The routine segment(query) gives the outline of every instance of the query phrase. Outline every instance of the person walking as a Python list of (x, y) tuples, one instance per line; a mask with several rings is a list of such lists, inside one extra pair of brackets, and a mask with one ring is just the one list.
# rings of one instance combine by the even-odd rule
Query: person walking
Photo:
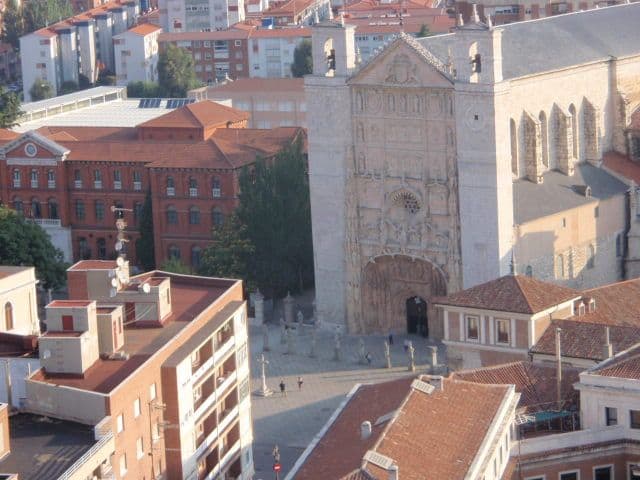
[(365, 356), (365, 358), (369, 366), (371, 366), (372, 362), (372, 357), (370, 353), (371, 352), (367, 352)]
[(284, 380), (285, 379), (281, 379), (281, 381), (279, 385), (281, 394), (281, 396), (286, 396), (286, 386)]
[(388, 342), (390, 346), (394, 344), (393, 333), (390, 329), (389, 331), (388, 338)]
[(302, 390), (303, 382), (303, 380), (301, 376), (298, 376), (297, 383), (300, 391)]

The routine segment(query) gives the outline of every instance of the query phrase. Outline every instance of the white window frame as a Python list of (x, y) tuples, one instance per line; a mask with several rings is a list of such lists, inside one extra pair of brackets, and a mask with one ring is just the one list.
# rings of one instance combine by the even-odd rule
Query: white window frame
[(157, 386), (155, 382), (149, 386), (149, 398), (151, 402), (157, 398)]
[[(511, 323), (509, 319), (499, 318), (494, 318), (495, 344), (498, 345), (502, 345), (511, 346), (511, 338), (512, 334), (511, 329)], [(499, 322), (505, 322), (507, 325), (507, 332), (508, 338), (506, 342), (499, 341), (499, 330), (498, 328)]]
[(537, 475), (526, 477), (525, 476), (524, 480), (546, 480), (546, 474), (542, 474), (544, 475)]
[(143, 437), (139, 437), (136, 441), (136, 453), (137, 459), (140, 459), (144, 457), (144, 444)]
[(562, 477), (562, 475), (569, 474), (573, 474), (573, 473), (577, 474), (577, 480), (579, 480), (581, 479), (580, 470), (578, 469), (571, 469), (573, 470), (568, 470), (559, 472), (558, 475), (558, 480), (563, 480)]
[(596, 469), (605, 468), (609, 468), (610, 470), (612, 480), (613, 479), (615, 479), (615, 465), (612, 463), (608, 464), (598, 465), (592, 467), (592, 478), (596, 479), (595, 478), (595, 473)]
[[(481, 326), (480, 319), (481, 319), (480, 315), (466, 314), (464, 316), (464, 324), (465, 330), (464, 335), (465, 340), (469, 342), (478, 343), (480, 342), (481, 334)], [(477, 338), (472, 338), (468, 336), (469, 330), (469, 318), (474, 318), (477, 323)]]
[(126, 453), (123, 453), (120, 458), (119, 463), (120, 476), (123, 477), (126, 475), (127, 471), (127, 462)]
[(139, 397), (134, 400), (133, 407), (134, 418), (138, 418), (141, 414), (141, 402)]

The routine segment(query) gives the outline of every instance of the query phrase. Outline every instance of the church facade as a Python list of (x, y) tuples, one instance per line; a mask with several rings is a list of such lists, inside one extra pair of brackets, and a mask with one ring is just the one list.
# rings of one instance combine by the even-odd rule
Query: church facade
[(402, 34), (364, 64), (358, 61), (352, 26), (329, 22), (313, 27), (313, 74), (304, 78), (308, 108), (310, 181), (316, 281), (316, 306), (319, 323), (361, 333), (404, 331), (442, 338), (443, 331), (431, 303), (433, 299), (515, 271), (580, 289), (617, 280), (624, 275), (625, 234), (628, 229), (628, 184), (599, 167), (603, 153), (614, 150), (626, 154), (625, 130), (640, 99), (640, 32), (632, 20), (640, 14), (640, 4), (631, 4), (496, 27), (484, 23), (476, 16), (450, 34), (416, 39)]

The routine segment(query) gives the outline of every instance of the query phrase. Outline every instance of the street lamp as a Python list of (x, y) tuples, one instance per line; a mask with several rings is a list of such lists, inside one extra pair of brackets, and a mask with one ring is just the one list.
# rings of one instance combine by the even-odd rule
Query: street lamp
[(276, 444), (272, 452), (273, 458), (274, 460), (273, 469), (275, 473), (275, 480), (279, 480), (279, 473), (281, 469), (280, 458), (280, 454), (278, 445)]

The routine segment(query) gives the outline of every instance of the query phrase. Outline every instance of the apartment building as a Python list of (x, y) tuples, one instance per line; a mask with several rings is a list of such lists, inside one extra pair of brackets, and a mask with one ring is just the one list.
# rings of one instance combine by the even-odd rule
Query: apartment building
[(245, 7), (244, 0), (158, 0), (160, 25), (165, 32), (195, 32), (223, 30), (245, 19)]
[(25, 101), (31, 101), (29, 90), (39, 80), (48, 81), (53, 87), (54, 91), (58, 92), (64, 82), (73, 82), (77, 84), (81, 74), (91, 82), (95, 82), (100, 72), (104, 70), (115, 72), (113, 36), (121, 33), (134, 26), (139, 11), (136, 2), (129, 0), (115, 0), (24, 36), (20, 38), (21, 66)]
[[(136, 261), (135, 240), (140, 237), (137, 226), (147, 194), (151, 196), (153, 216), (156, 265), (175, 257), (195, 270), (199, 266), (202, 252), (210, 242), (212, 228), (219, 228), (238, 204), (238, 178), (243, 167), (256, 161), (257, 157), (269, 159), (305, 133), (298, 127), (280, 127), (267, 130), (246, 129), (247, 113), (209, 101), (177, 106), (189, 102), (184, 99), (164, 101), (164, 115), (137, 123), (135, 127), (114, 127), (91, 126), (47, 126), (23, 133), (0, 131), (0, 197), (3, 203), (46, 227), (55, 243), (66, 249), (68, 259), (105, 259), (114, 255), (114, 222), (121, 215), (128, 224), (126, 252), (133, 265)], [(161, 99), (141, 99), (139, 110), (161, 106)], [(47, 125), (55, 125), (55, 117), (50, 117)], [(111, 207), (126, 209), (114, 213)]]
[(146, 23), (139, 25), (113, 37), (116, 80), (117, 85), (125, 86), (129, 83), (137, 81), (158, 82), (158, 74), (157, 67), (159, 55), (158, 48), (158, 38), (162, 29), (158, 26)]
[(193, 58), (196, 75), (200, 81), (208, 85), (223, 81), (227, 78), (235, 79), (249, 76), (248, 40), (250, 32), (246, 30), (232, 29), (224, 31), (173, 33), (161, 33), (158, 38), (160, 50), (166, 48), (166, 44), (171, 43), (190, 52)]
[(329, 0), (282, 0), (269, 2), (269, 8), (262, 12), (262, 18), (269, 21), (273, 25), (278, 27), (291, 26), (311, 25), (318, 20), (322, 21), (331, 17), (331, 4)]
[(69, 300), (54, 300), (47, 305), (47, 331), (39, 340), (42, 367), (27, 378), (24, 411), (84, 425), (100, 425), (112, 435), (113, 442), (108, 464), (116, 479), (179, 478), (207, 479), (218, 478), (249, 479), (253, 474), (246, 308), (240, 281), (178, 275), (155, 271), (130, 278), (128, 262), (119, 257), (117, 261), (80, 261), (68, 269)]
[(231, 100), (233, 108), (247, 112), (250, 116), (248, 122), (249, 128), (267, 129), (279, 126), (298, 126), (306, 128), (307, 124), (306, 115), (306, 102), (304, 92), (304, 83), (302, 78), (240, 78), (233, 81), (229, 81), (222, 84), (193, 90), (188, 93), (189, 97), (199, 100), (206, 99), (217, 101)]

